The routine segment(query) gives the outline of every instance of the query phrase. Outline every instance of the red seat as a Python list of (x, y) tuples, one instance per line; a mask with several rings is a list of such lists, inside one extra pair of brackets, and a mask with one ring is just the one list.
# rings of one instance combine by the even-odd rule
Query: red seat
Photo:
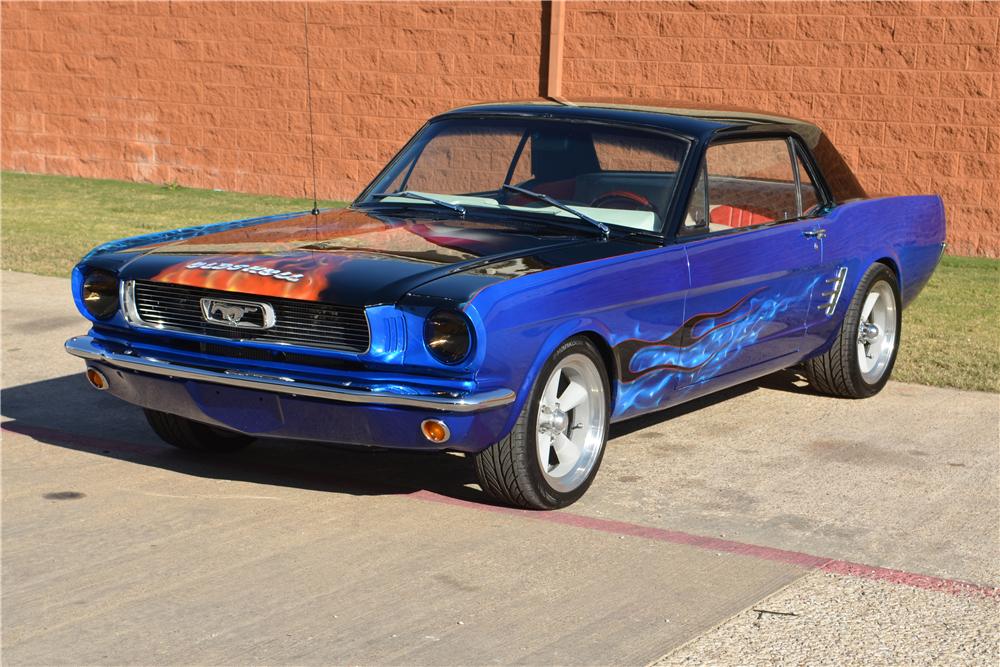
[(757, 212), (727, 205), (720, 205), (713, 209), (710, 214), (710, 221), (714, 224), (722, 225), (735, 228), (751, 226), (774, 221), (774, 218), (768, 216)]

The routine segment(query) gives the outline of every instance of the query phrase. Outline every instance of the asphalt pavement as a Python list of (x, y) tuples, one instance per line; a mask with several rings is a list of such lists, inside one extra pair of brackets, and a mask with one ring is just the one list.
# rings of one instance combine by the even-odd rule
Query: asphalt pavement
[(875, 398), (855, 402), (816, 396), (793, 372), (782, 373), (676, 409), (614, 426), (601, 473), (586, 497), (563, 512), (534, 513), (490, 505), (478, 489), (468, 458), (365, 450), (268, 440), (234, 456), (199, 458), (159, 443), (137, 409), (89, 388), (82, 376), (83, 363), (61, 351), (63, 340), (87, 329), (71, 302), (68, 280), (2, 273), (2, 651), (4, 664), (571, 664), (829, 663), (844, 664), (996, 664), (1000, 652), (1000, 396), (893, 383)]

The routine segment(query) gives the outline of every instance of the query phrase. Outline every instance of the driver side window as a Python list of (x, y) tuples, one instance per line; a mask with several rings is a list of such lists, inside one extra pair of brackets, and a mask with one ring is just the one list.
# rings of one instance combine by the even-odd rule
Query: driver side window
[(789, 139), (758, 139), (719, 143), (708, 147), (680, 234), (712, 233), (794, 219), (802, 215), (796, 172), (796, 166)]

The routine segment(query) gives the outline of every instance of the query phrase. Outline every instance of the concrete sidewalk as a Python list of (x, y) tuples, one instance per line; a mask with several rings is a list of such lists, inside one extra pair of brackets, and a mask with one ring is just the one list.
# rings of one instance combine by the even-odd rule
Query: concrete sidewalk
[[(484, 505), (467, 460), (454, 456), (361, 451), (269, 440), (231, 458), (199, 459), (160, 444), (135, 408), (87, 388), (80, 363), (61, 351), (62, 340), (87, 328), (72, 307), (67, 280), (3, 273), (3, 651), (6, 664), (148, 663), (637, 664), (659, 659), (730, 662), (787, 656), (791, 661), (987, 662), (997, 655), (998, 605), (990, 590), (963, 594), (955, 578), (992, 588), (999, 584), (998, 396), (892, 383), (873, 400), (843, 401), (812, 395), (788, 373), (698, 403), (616, 427), (598, 480), (585, 498), (565, 512), (536, 515)], [(742, 612), (763, 602), (794, 611), (795, 617)], [(845, 562), (894, 569), (898, 574), (867, 568), (845, 576)], [(801, 653), (773, 653), (785, 644), (806, 647)]]

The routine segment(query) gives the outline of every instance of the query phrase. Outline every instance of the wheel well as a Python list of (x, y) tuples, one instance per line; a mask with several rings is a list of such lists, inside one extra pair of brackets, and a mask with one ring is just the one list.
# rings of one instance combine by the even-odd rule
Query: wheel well
[(599, 353), (605, 365), (608, 374), (611, 391), (611, 399), (613, 405), (615, 400), (615, 391), (616, 383), (615, 381), (618, 376), (618, 371), (613, 351), (609, 343), (599, 334), (593, 331), (584, 331), (575, 335), (585, 337), (593, 344)]
[(893, 271), (896, 277), (900, 292), (902, 292), (902, 280), (900, 272), (898, 266), (895, 261), (888, 257), (884, 257), (879, 259), (874, 263), (881, 263), (885, 265)]

